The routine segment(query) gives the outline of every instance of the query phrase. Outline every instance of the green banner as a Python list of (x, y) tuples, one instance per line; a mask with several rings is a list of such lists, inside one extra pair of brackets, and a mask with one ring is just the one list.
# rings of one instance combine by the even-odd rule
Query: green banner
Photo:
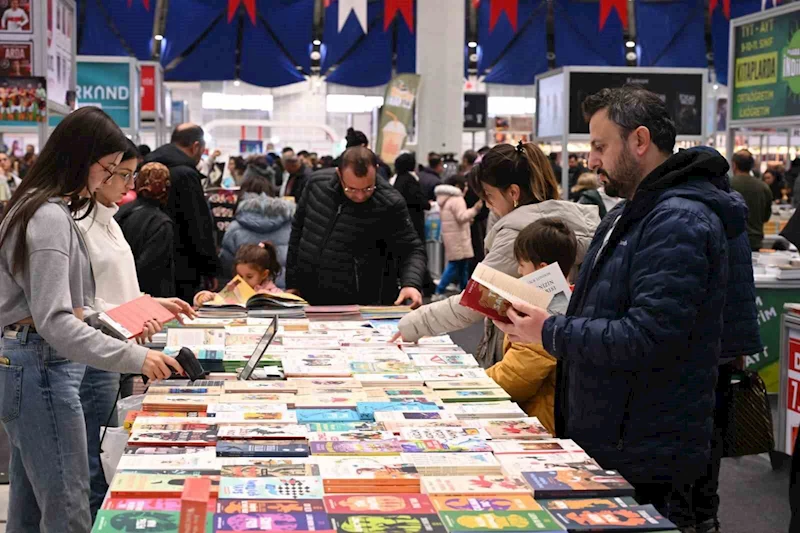
[(403, 149), (405, 145), (409, 130), (413, 122), (414, 106), (420, 82), (421, 76), (414, 74), (402, 74), (394, 76), (387, 86), (380, 118), (378, 140), (375, 147), (375, 151), (385, 163), (392, 165)]
[(732, 114), (733, 120), (778, 118), (800, 115), (800, 10), (735, 27), (733, 66), (733, 91)]
[(769, 393), (777, 393), (780, 386), (780, 370), (779, 366), (780, 352), (781, 322), (780, 318), (785, 303), (796, 302), (800, 300), (800, 291), (791, 289), (756, 289), (757, 297), (758, 319), (761, 337), (764, 348), (762, 352), (746, 357), (746, 364), (747, 368), (758, 372), (764, 381)]

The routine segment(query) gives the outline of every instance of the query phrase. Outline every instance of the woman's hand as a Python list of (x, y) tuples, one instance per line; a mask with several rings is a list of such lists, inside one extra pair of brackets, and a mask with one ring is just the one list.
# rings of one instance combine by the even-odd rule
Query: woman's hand
[(198, 308), (205, 303), (210, 301), (214, 299), (215, 295), (213, 292), (207, 291), (202, 291), (195, 295), (194, 300), (194, 306)]
[(158, 321), (154, 319), (150, 319), (144, 323), (143, 331), (140, 335), (136, 337), (136, 341), (140, 344), (145, 344), (151, 341), (154, 335), (162, 331), (163, 329), (161, 325)]
[(154, 298), (161, 306), (174, 315), (182, 325), (184, 316), (191, 319), (196, 318), (197, 315), (194, 309), (186, 302), (178, 298)]
[(148, 350), (142, 369), (142, 374), (146, 376), (149, 380), (157, 381), (169, 378), (172, 374), (173, 369), (177, 373), (183, 375), (184, 372), (180, 364), (173, 358), (157, 351)]

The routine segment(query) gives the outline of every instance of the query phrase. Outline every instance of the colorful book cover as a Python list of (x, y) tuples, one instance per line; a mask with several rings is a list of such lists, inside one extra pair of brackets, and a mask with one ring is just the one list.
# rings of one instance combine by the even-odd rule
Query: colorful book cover
[(452, 421), (458, 421), (458, 419), (454, 414), (444, 411), (429, 411), (421, 412), (399, 411), (376, 411), (374, 415), (376, 422), (399, 422), (421, 420)]
[(350, 369), (353, 374), (403, 374), (416, 372), (417, 368), (413, 363), (409, 362), (394, 361), (376, 362), (365, 362), (355, 361), (350, 363)]
[(672, 530), (676, 528), (675, 524), (666, 519), (651, 505), (636, 506), (625, 508), (590, 509), (576, 510), (549, 510), (557, 522), (561, 524), (571, 532), (589, 531), (593, 532), (606, 531), (659, 531)]
[(454, 512), (473, 511), (534, 511), (541, 510), (542, 506), (534, 500), (532, 496), (528, 495), (513, 495), (509, 496), (475, 496), (471, 497), (463, 496), (435, 496), (430, 499), (437, 512), (448, 511)]
[(169, 446), (177, 444), (187, 444), (195, 446), (214, 446), (217, 440), (216, 427), (212, 426), (215, 429), (211, 429), (200, 431), (148, 431), (136, 432), (130, 435), (128, 442), (131, 445), (148, 445), (152, 446), (163, 445)]
[(306, 424), (307, 428), (312, 432), (326, 432), (331, 433), (335, 432), (364, 431), (370, 432), (375, 431), (386, 431), (386, 427), (383, 423), (377, 422), (342, 422), (324, 423), (316, 422)]
[(222, 425), (217, 432), (218, 439), (232, 439), (286, 439), (293, 440), (306, 438), (308, 431), (305, 426), (297, 424), (277, 424), (273, 425), (265, 424), (257, 425)]
[(303, 499), (291, 500), (287, 499), (281, 500), (243, 500), (221, 499), (216, 502), (216, 512), (221, 514), (254, 513), (318, 513), (326, 511), (323, 501), (319, 499)]
[[(145, 455), (172, 455), (195, 454), (200, 454), (209, 455), (210, 451), (204, 447), (172, 446), (155, 447), (151, 446), (127, 446), (122, 454), (127, 455), (136, 455), (140, 456)], [(212, 453), (209, 457), (213, 457)]]
[[(119, 473), (114, 478), (110, 486), (110, 492), (112, 496), (125, 497), (141, 496), (146, 497), (180, 497), (183, 491), (186, 480), (193, 476), (127, 473)], [(212, 492), (216, 493), (219, 483), (219, 476), (206, 476), (212, 479)]]
[(402, 450), (399, 441), (339, 441), (337, 442), (309, 442), (311, 455), (398, 455)]
[(395, 440), (394, 433), (387, 431), (343, 431), (339, 432), (316, 432), (308, 434), (308, 441), (330, 442), (337, 441), (364, 441)]
[(499, 475), (480, 475), (478, 476), (431, 476), (423, 477), (422, 482), (423, 492), (434, 495), (467, 495), (480, 494), (484, 495), (531, 494), (531, 489), (523, 478)]
[(467, 354), (414, 354), (410, 357), (416, 366), (421, 368), (428, 367), (458, 367), (462, 366), (473, 367), (478, 367), (479, 365), (474, 356)]
[(323, 479), (323, 483), (341, 480), (363, 480), (373, 484), (378, 481), (393, 482), (400, 480), (410, 480), (419, 481), (420, 475), (412, 464), (404, 463), (396, 457), (319, 457), (320, 474)]
[[(139, 498), (109, 497), (103, 502), (102, 509), (112, 511), (157, 511), (180, 512), (181, 508), (181, 502), (180, 498)], [(215, 512), (215, 503), (213, 498), (208, 500), (208, 506), (207, 511), (212, 513)]]
[(441, 381), (470, 380), (482, 380), (489, 379), (484, 369), (480, 368), (467, 368), (465, 369), (440, 369), (422, 370), (419, 372), (421, 376), (425, 381), (428, 386), (433, 386), (430, 382)]
[(606, 496), (634, 496), (634, 488), (617, 472), (612, 470), (598, 471), (581, 468), (535, 472), (522, 472), (523, 476), (528, 482), (537, 496), (543, 499), (551, 499), (567, 497)]
[(433, 381), (427, 385), (428, 387), (435, 391), (436, 390), (452, 390), (497, 388), (498, 384), (488, 377), (487, 377), (483, 379), (475, 379), (471, 380), (467, 379), (463, 380), (441, 381)]
[(249, 531), (282, 531), (309, 532), (330, 531), (331, 525), (327, 513), (323, 512), (285, 512), (281, 513), (273, 512), (257, 512), (226, 514), (216, 514), (214, 518), (215, 532), (228, 531), (236, 532)]
[(257, 444), (250, 441), (244, 441), (227, 440), (217, 442), (216, 449), (217, 455), (221, 457), (307, 457), (309, 453), (308, 445), (304, 443), (284, 441), (277, 441), (273, 443)]
[(510, 400), (511, 396), (501, 388), (492, 388), (490, 389), (475, 389), (457, 390), (441, 391), (437, 393), (440, 400), (450, 403), (483, 402), (492, 401), (506, 401)]
[(546, 510), (533, 511), (443, 511), (438, 513), (449, 533), (464, 532), (481, 532), (510, 531), (531, 533), (532, 532), (558, 532), (564, 530)]
[(478, 428), (450, 427), (433, 427), (427, 428), (409, 427), (409, 428), (400, 428), (399, 435), (402, 440), (430, 440), (451, 441), (456, 439), (469, 438), (475, 438), (483, 440), (492, 438), (485, 430)]
[(445, 441), (433, 440), (423, 440), (409, 441), (405, 440), (399, 441), (401, 446), (401, 451), (405, 453), (430, 453), (453, 452), (467, 452), (471, 453), (486, 452), (492, 452), (486, 441), (469, 437), (462, 437)]
[(638, 505), (636, 501), (631, 497), (615, 497), (611, 498), (599, 498), (569, 499), (539, 500), (539, 502), (545, 509), (552, 510), (584, 510), (625, 508)]
[[(91, 533), (177, 533), (179, 529), (180, 512), (152, 511), (129, 511), (99, 510)], [(209, 513), (206, 520), (206, 533), (213, 533), (213, 514)]]
[(279, 477), (302, 476), (315, 476), (319, 475), (319, 465), (307, 463), (308, 464), (286, 464), (264, 465), (257, 464), (239, 465), (226, 465), (221, 467), (220, 475), (224, 477)]
[(434, 515), (436, 511), (430, 500), (426, 495), (418, 494), (385, 494), (381, 495), (329, 495), (324, 497), (325, 507), (330, 514), (408, 514), (415, 515), (419, 514)]
[(144, 470), (184, 470), (188, 469), (197, 470), (219, 470), (215, 460), (216, 456), (204, 454), (184, 454), (182, 455), (165, 455), (141, 456), (123, 455), (120, 460), (117, 466), (117, 471)]
[(223, 499), (247, 499), (251, 498), (262, 499), (322, 499), (323, 491), (321, 478), (307, 476), (299, 477), (267, 478), (221, 478), (219, 497)]
[(533, 440), (529, 441), (521, 440), (492, 440), (489, 444), (495, 454), (533, 454), (556, 453), (579, 453), (585, 451), (573, 441), (569, 439), (547, 439), (545, 440)]
[(352, 409), (299, 409), (295, 411), (297, 417), (297, 421), (302, 424), (316, 422), (320, 423), (331, 422), (360, 422), (361, 418), (356, 410)]
[(533, 417), (509, 420), (482, 420), (480, 423), (482, 428), (486, 430), (493, 439), (551, 439), (552, 437), (546, 429), (537, 418)]
[(374, 533), (378, 532), (393, 533), (448, 533), (443, 524), (436, 514), (424, 515), (398, 514), (330, 514), (334, 528), (339, 533)]

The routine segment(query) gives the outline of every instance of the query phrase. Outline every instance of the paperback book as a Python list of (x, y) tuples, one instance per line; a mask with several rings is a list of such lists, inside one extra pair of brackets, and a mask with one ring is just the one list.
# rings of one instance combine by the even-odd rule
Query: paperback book
[(591, 498), (539, 500), (539, 502), (545, 509), (552, 510), (586, 510), (609, 509), (626, 508), (638, 505), (636, 501), (631, 497), (612, 497), (608, 498)]
[[(153, 511), (99, 510), (91, 533), (151, 533), (178, 532), (181, 512)], [(209, 513), (206, 522), (205, 532), (213, 532), (213, 514)]]
[(252, 513), (321, 513), (326, 511), (323, 501), (319, 499), (288, 499), (256, 500), (219, 499), (216, 503), (216, 512), (221, 514)]
[(203, 431), (145, 431), (132, 433), (128, 440), (128, 445), (167, 446), (172, 446), (179, 444), (190, 446), (213, 446), (217, 443), (216, 426), (210, 426), (214, 429), (210, 429)]
[(403, 450), (399, 441), (395, 440), (387, 441), (349, 441), (327, 442), (309, 442), (311, 455), (398, 455)]
[(473, 272), (472, 276), (463, 292), (459, 304), (474, 310), (493, 320), (510, 323), (507, 315), (508, 309), (516, 303), (526, 303), (546, 310), (553, 299), (552, 295), (537, 287), (492, 268), (480, 262)]
[(517, 440), (493, 440), (488, 443), (496, 455), (511, 454), (532, 454), (555, 453), (584, 453), (583, 449), (573, 441), (569, 439), (544, 439), (531, 441)]
[(447, 533), (447, 531), (439, 518), (436, 514), (392, 514), (329, 514), (335, 530), (339, 533), (411, 532), (416, 533)]
[[(117, 497), (180, 497), (183, 491), (185, 480), (193, 476), (177, 475), (157, 475), (121, 472), (115, 476), (110, 486), (111, 495)], [(211, 491), (216, 494), (219, 483), (219, 476), (202, 476), (209, 477), (212, 481)]]
[(379, 495), (328, 495), (324, 497), (325, 507), (329, 514), (373, 514), (378, 515), (391, 514), (430, 515), (437, 514), (428, 496), (420, 494), (383, 494)]
[(518, 477), (499, 475), (480, 475), (478, 476), (451, 476), (447, 477), (439, 476), (423, 477), (422, 482), (422, 492), (431, 495), (498, 495), (521, 494), (532, 495), (531, 487), (522, 478)]
[(411, 359), (416, 366), (420, 368), (430, 367), (434, 368), (449, 367), (478, 367), (479, 365), (473, 355), (467, 354), (412, 354)]
[(362, 420), (358, 412), (354, 409), (298, 409), (294, 412), (296, 415), (296, 421), (302, 424), (315, 423), (348, 422), (359, 422)]
[(582, 468), (566, 469), (535, 472), (521, 472), (523, 476), (538, 497), (544, 499), (555, 499), (569, 497), (596, 497), (619, 496), (633, 496), (635, 491), (633, 487), (618, 472), (611, 470), (599, 471)]
[(502, 475), (502, 467), (495, 457), (490, 453), (445, 453), (436, 454), (402, 453), (400, 458), (402, 462), (412, 464), (422, 475), (429, 476), (468, 475)]
[(449, 403), (467, 403), (476, 402), (499, 401), (507, 401), (511, 399), (510, 395), (501, 388), (492, 388), (490, 389), (478, 389), (456, 390), (441, 391), (437, 392), (438, 397), (444, 402)]
[(225, 440), (217, 442), (216, 449), (217, 455), (221, 457), (306, 457), (310, 454), (308, 444), (289, 441), (277, 441), (266, 443), (255, 443), (251, 441), (237, 440)]
[(279, 531), (310, 532), (329, 531), (331, 526), (327, 513), (323, 512), (255, 512), (228, 514), (216, 514), (214, 518), (215, 532), (228, 531), (232, 532), (253, 531)]
[(318, 476), (320, 473), (318, 465), (310, 463), (303, 464), (258, 464), (236, 465), (223, 465), (220, 469), (220, 475), (224, 477), (280, 477), (303, 476)]
[(449, 533), (466, 532), (482, 532), (510, 531), (530, 533), (535, 532), (560, 532), (564, 530), (547, 511), (541, 510), (537, 511), (443, 511), (438, 513)]
[(326, 442), (347, 441), (370, 441), (395, 440), (394, 433), (387, 431), (342, 431), (340, 432), (318, 432), (308, 434), (308, 441)]
[[(110, 497), (105, 499), (102, 505), (102, 509), (113, 511), (157, 511), (180, 512), (181, 508), (181, 502), (180, 498), (138, 498)], [(208, 503), (207, 512), (214, 513), (216, 505), (213, 499), (209, 499)]]
[(221, 425), (217, 433), (218, 438), (222, 440), (274, 439), (293, 440), (305, 440), (309, 432), (305, 426), (297, 424), (260, 424), (258, 425)]
[(674, 530), (677, 526), (661, 515), (652, 505), (637, 505), (624, 508), (589, 509), (577, 510), (549, 510), (556, 521), (571, 532), (630, 531), (644, 531), (648, 532)]
[(542, 506), (534, 500), (532, 496), (528, 495), (515, 495), (510, 496), (435, 496), (430, 499), (437, 512), (489, 511), (537, 511), (542, 509)]
[(219, 498), (224, 499), (322, 499), (323, 495), (322, 483), (319, 477), (300, 476), (296, 477), (262, 478), (222, 478), (220, 483)]
[(509, 420), (481, 420), (478, 424), (494, 439), (551, 439), (552, 437), (540, 421), (534, 417)]

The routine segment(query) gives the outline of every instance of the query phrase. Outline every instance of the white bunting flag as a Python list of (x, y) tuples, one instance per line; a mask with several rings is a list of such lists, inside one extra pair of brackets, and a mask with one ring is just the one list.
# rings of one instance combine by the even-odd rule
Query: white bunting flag
[(365, 34), (368, 32), (367, 13), (367, 0), (339, 0), (338, 5), (338, 31), (341, 32), (348, 18), (351, 11), (354, 13)]

